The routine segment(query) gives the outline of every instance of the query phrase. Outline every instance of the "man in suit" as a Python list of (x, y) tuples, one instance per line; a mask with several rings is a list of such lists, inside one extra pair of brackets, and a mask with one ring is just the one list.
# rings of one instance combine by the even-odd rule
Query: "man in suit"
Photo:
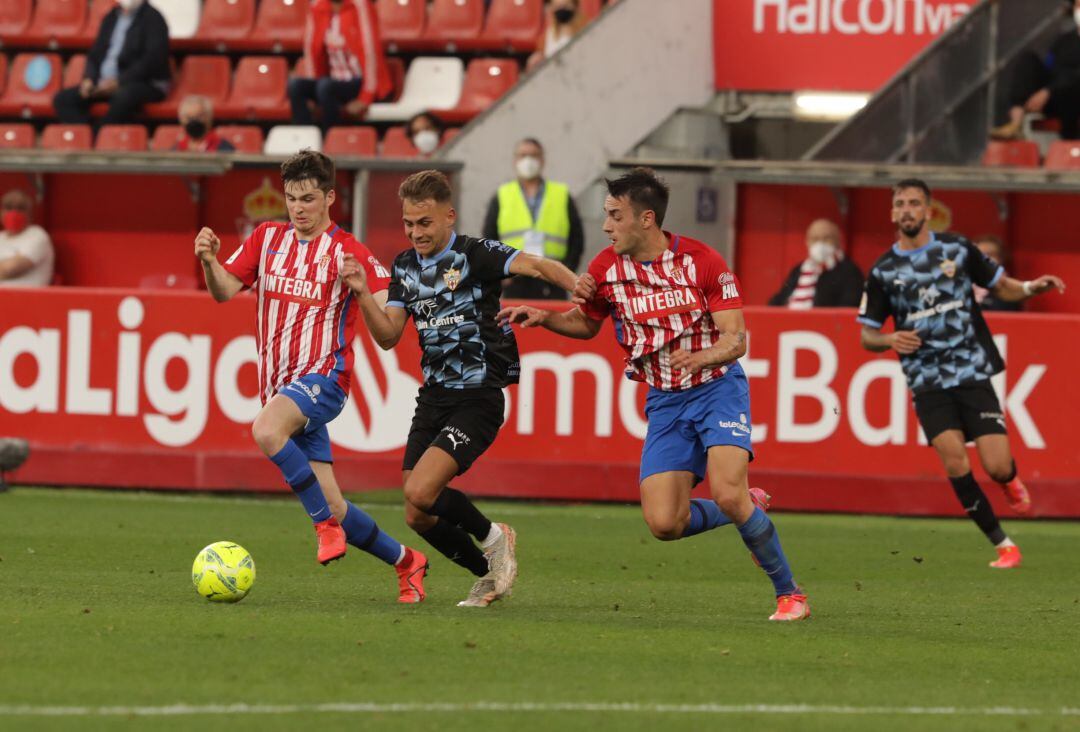
[(768, 301), (771, 306), (784, 306), (794, 309), (808, 309), (814, 307), (854, 307), (859, 304), (863, 285), (863, 277), (857, 266), (846, 258), (840, 246), (840, 231), (836, 224), (826, 219), (819, 219), (810, 224), (806, 234), (808, 257), (792, 269), (780, 290)]
[(144, 0), (117, 0), (117, 6), (108, 12), (103, 19), (96, 38), (88, 54), (83, 77), (78, 86), (63, 89), (54, 97), (54, 107), (60, 122), (71, 124), (91, 124), (90, 105), (100, 101), (108, 102), (108, 111), (102, 120), (102, 124), (119, 124), (133, 121), (144, 104), (164, 100), (171, 82), (168, 27), (161, 13)]

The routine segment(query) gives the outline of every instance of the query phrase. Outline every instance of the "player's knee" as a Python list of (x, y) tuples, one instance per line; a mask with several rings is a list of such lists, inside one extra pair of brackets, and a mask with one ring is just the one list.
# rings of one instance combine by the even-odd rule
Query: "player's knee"
[(673, 541), (682, 538), (683, 528), (675, 519), (669, 517), (657, 518), (647, 518), (646, 522), (650, 530), (655, 538), (661, 541)]
[(1002, 483), (1006, 483), (1015, 476), (1011, 461), (1005, 463), (998, 461), (988, 463), (984, 463), (984, 468), (994, 482)]
[(404, 496), (409, 503), (420, 511), (426, 511), (431, 508), (437, 496), (432, 494), (430, 490), (421, 480), (410, 475), (403, 487)]
[(943, 457), (943, 462), (946, 473), (951, 478), (961, 477), (971, 472), (971, 466), (966, 454), (961, 454), (957, 455)]
[(287, 440), (287, 436), (283, 435), (281, 430), (260, 415), (255, 420), (252, 426), (252, 437), (262, 452), (268, 456), (272, 456), (281, 450)]

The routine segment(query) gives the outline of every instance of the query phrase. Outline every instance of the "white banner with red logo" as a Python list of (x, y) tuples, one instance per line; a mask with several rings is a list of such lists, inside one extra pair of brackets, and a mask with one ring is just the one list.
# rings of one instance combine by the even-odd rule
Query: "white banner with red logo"
[[(227, 490), (286, 490), (278, 472), (251, 442), (250, 424), (258, 410), (253, 296), (244, 295), (227, 304), (217, 305), (206, 295), (59, 288), (41, 291), (0, 290), (0, 436), (25, 436), (32, 444), (32, 458), (12, 477), (20, 483)], [(742, 362), (751, 382), (755, 459), (750, 480), (775, 494), (777, 507), (790, 509), (929, 514), (955, 513), (957, 505), (934, 452), (923, 444), (896, 356), (870, 354), (860, 349), (852, 310), (794, 312), (748, 307), (750, 350)], [(509, 389), (506, 422), (494, 445), (459, 483), (476, 494), (578, 500), (636, 500), (638, 459), (647, 425), (642, 411), (646, 387), (623, 378), (622, 355), (608, 325), (593, 341), (574, 341), (536, 330), (521, 332), (522, 383)], [(1080, 316), (1005, 315), (990, 320), (1010, 368), (993, 382), (1001, 395), (1020, 472), (1033, 491), (1038, 515), (1080, 516), (1080, 465), (1073, 429), (1079, 405), (1075, 365), (1080, 358)], [(392, 352), (381, 351), (362, 333), (354, 345), (356, 359), (351, 398), (331, 429), (339, 478), (348, 491), (399, 485), (401, 457), (420, 380), (418, 346), (411, 336)], [(999, 491), (977, 470), (996, 504)]]
[(882, 85), (923, 48), (966, 14), (975, 3), (949, 0), (715, 0), (714, 15), (715, 88), (755, 91), (791, 91), (803, 89), (849, 91), (873, 91)]

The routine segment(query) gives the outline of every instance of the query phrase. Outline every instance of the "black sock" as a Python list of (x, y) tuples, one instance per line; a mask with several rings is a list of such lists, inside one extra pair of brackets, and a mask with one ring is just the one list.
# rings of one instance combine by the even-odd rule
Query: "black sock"
[(420, 532), (419, 536), (451, 561), (468, 570), (478, 577), (486, 575), (489, 571), (487, 559), (481, 550), (473, 542), (465, 531), (440, 518), (434, 527), (424, 532)]
[(1011, 466), (1011, 471), (1005, 479), (998, 482), (1003, 484), (1007, 484), (1017, 477), (1017, 469), (1016, 464), (1014, 459)]
[(451, 523), (463, 529), (480, 541), (486, 539), (491, 529), (491, 522), (481, 513), (464, 493), (448, 486), (440, 494), (427, 513), (445, 519)]
[(954, 490), (963, 508), (980, 529), (995, 546), (1007, 538), (998, 521), (986, 496), (974, 478), (971, 472), (958, 478), (949, 478)]

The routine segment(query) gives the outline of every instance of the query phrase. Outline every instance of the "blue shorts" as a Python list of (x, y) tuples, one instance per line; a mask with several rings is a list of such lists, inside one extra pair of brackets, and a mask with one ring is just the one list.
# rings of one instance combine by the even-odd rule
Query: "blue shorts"
[(310, 461), (332, 463), (331, 445), (326, 425), (338, 416), (344, 406), (347, 395), (337, 382), (336, 378), (315, 374), (308, 374), (282, 387), (278, 393), (293, 400), (308, 421), (301, 434), (295, 435), (292, 439)]
[(751, 417), (748, 381), (740, 365), (735, 362), (724, 376), (707, 384), (684, 391), (670, 392), (651, 388), (646, 399), (645, 411), (648, 427), (641, 459), (639, 482), (651, 475), (671, 471), (687, 471), (693, 473), (699, 483), (706, 474), (708, 448), (720, 445), (733, 445), (745, 449), (753, 460), (751, 440)]

